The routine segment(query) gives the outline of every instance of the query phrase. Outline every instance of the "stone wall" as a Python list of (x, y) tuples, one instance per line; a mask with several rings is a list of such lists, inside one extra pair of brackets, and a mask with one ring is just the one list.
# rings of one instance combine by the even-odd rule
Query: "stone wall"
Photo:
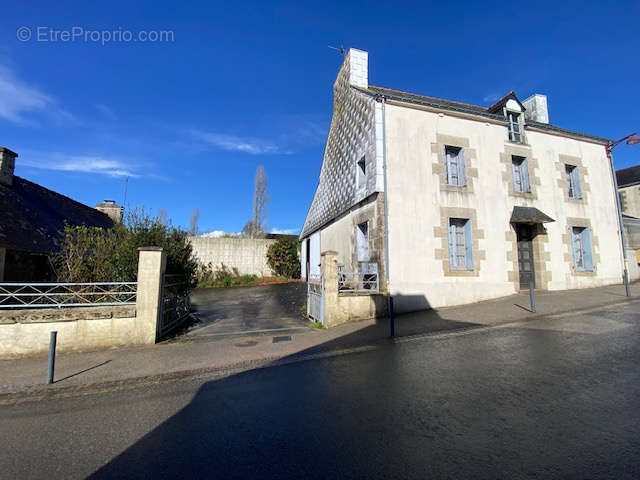
[(268, 265), (266, 256), (269, 246), (278, 241), (274, 239), (225, 238), (192, 237), (188, 238), (192, 246), (194, 255), (200, 263), (205, 264), (211, 263), (214, 268), (220, 268), (223, 264), (230, 269), (237, 269), (239, 274), (250, 274), (262, 276), (272, 275), (272, 271)]

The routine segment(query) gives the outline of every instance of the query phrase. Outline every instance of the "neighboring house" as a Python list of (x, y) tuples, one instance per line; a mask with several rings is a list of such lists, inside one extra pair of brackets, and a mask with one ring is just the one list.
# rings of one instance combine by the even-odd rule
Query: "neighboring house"
[(621, 208), (623, 216), (623, 220), (627, 249), (633, 251), (635, 256), (635, 262), (640, 265), (640, 165), (637, 165), (616, 171), (617, 182)]
[[(15, 159), (18, 155), (7, 148), (0, 147), (0, 211), (2, 215), (0, 219), (0, 281), (43, 281), (50, 278), (51, 273), (47, 255), (59, 248), (60, 234), (65, 224), (95, 226), (107, 228), (112, 226), (116, 215), (112, 216), (85, 205), (20, 177), (14, 175)], [(108, 207), (122, 209), (115, 205), (107, 204)]]
[(380, 273), (382, 290), (393, 294), (398, 312), (468, 303), (513, 294), (528, 287), (532, 278), (537, 289), (552, 290), (591, 287), (621, 282), (622, 264), (613, 175), (605, 150), (608, 139), (571, 131), (549, 124), (546, 95), (535, 94), (521, 102), (513, 91), (488, 108), (372, 86), (368, 82), (368, 52), (350, 49), (334, 84), (334, 109), (318, 185), (300, 236), (302, 243), (301, 265), (303, 278), (320, 273), (320, 252), (335, 250), (343, 271), (363, 271), (375, 263)]

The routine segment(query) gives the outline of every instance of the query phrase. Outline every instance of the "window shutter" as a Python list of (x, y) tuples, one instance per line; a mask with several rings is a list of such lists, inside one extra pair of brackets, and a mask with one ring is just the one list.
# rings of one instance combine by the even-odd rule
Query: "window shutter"
[(457, 157), (458, 167), (458, 186), (464, 186), (467, 184), (466, 177), (466, 171), (464, 153), (464, 149), (460, 149), (458, 153), (458, 159)]
[(514, 192), (518, 192), (522, 191), (522, 186), (519, 166), (517, 164), (515, 161), (512, 161), (512, 172), (514, 184)]
[(472, 223), (470, 219), (466, 221), (464, 226), (466, 255), (466, 268), (472, 271), (474, 267), (473, 262), (472, 236)]
[(591, 228), (584, 228), (581, 234), (582, 238), (583, 257), (584, 269), (589, 271), (593, 271), (593, 259), (591, 237)]
[(576, 232), (576, 228), (572, 227), (571, 230), (572, 245), (574, 262), (574, 269), (579, 269), (583, 268), (577, 263), (580, 257), (581, 251), (580, 253), (581, 248), (580, 243), (580, 234)]
[(450, 218), (449, 223), (449, 232), (448, 236), (449, 246), (449, 253), (450, 267), (453, 268), (456, 266), (455, 244), (456, 236), (456, 227), (454, 223), (453, 223)]
[(525, 158), (522, 162), (520, 166), (521, 179), (522, 183), (522, 191), (525, 192), (529, 192), (531, 191), (530, 184), (528, 168), (528, 159)]
[(571, 173), (571, 174), (573, 178), (573, 183), (574, 197), (579, 198), (583, 197), (582, 196), (580, 182), (580, 178), (579, 171), (578, 167), (574, 167)]
[(445, 148), (445, 154), (446, 168), (447, 184), (452, 184), (453, 182), (452, 158), (451, 152)]

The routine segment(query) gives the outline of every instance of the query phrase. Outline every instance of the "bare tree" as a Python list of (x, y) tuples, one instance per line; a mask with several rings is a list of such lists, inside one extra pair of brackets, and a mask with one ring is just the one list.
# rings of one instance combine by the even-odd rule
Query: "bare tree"
[(198, 208), (194, 208), (191, 213), (190, 218), (190, 227), (189, 231), (190, 235), (195, 236), (198, 234), (199, 209)]
[(168, 224), (168, 219), (167, 210), (164, 208), (160, 208), (158, 211), (156, 218), (158, 222), (162, 225), (167, 226)]
[(269, 194), (267, 188), (267, 178), (265, 170), (261, 164), (256, 169), (254, 184), (253, 211), (253, 217), (250, 224), (246, 224), (249, 228), (251, 238), (257, 238), (263, 233), (266, 228), (267, 207), (269, 199)]

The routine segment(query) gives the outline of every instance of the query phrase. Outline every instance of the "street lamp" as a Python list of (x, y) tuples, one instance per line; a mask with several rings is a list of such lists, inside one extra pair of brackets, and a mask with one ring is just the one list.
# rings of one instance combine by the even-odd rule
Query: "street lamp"
[(610, 162), (614, 184), (617, 210), (618, 214), (620, 233), (624, 264), (623, 273), (623, 279), (625, 286), (626, 296), (630, 296), (630, 290), (628, 274), (628, 264), (627, 259), (626, 244), (624, 236), (624, 231), (622, 213), (618, 188), (617, 178), (613, 161), (612, 153), (612, 149), (616, 146), (625, 141), (629, 145), (634, 145), (640, 143), (640, 137), (635, 132), (616, 141), (610, 141), (606, 144), (605, 149)]

